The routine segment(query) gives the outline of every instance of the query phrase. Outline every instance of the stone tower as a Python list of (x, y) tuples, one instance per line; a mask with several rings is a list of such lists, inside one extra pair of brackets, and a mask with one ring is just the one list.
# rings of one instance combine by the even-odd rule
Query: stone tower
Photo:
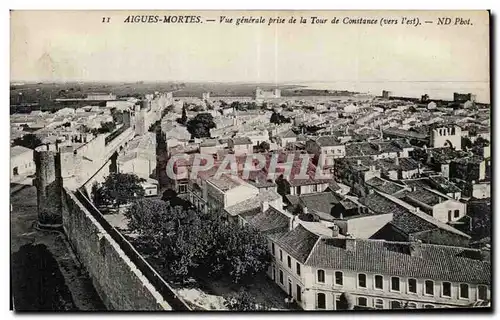
[(60, 155), (55, 145), (44, 145), (35, 149), (34, 154), (34, 158), (36, 166), (36, 177), (34, 183), (37, 189), (38, 221), (40, 225), (46, 226), (57, 227), (62, 226), (62, 205), (61, 198), (62, 184), (60, 162)]

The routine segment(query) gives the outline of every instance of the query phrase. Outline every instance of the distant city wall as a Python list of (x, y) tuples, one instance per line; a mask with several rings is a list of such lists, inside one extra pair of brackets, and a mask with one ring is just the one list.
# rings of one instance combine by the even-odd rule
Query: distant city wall
[(106, 221), (95, 207), (78, 191), (74, 192), (63, 187), (62, 196), (63, 227), (71, 245), (88, 272), (96, 289), (107, 308), (111, 310), (189, 310), (184, 301), (176, 295), (168, 285), (135, 250), (126, 239)]

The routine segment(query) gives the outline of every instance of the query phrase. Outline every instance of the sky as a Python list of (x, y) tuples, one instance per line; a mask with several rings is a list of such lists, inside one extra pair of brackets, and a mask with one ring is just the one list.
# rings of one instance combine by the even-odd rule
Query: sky
[[(307, 11), (245, 11), (235, 12), (202, 11), (196, 12), (130, 11), (11, 11), (11, 81), (205, 81), (228, 82), (269, 82), (274, 83), (354, 81), (358, 82), (413, 81), (479, 83), (489, 86), (489, 21), (487, 11), (438, 12), (434, 11), (399, 12), (395, 11), (325, 11), (321, 12)], [(351, 17), (392, 18), (400, 21), (402, 17), (418, 17), (420, 21), (431, 20), (434, 24), (424, 24), (418, 27), (405, 25), (369, 25), (327, 24), (323, 25), (299, 24), (249, 25), (219, 24), (219, 16), (238, 18), (243, 16), (295, 18), (319, 16), (329, 19)], [(203, 24), (131, 24), (122, 22), (131, 14), (148, 15), (201, 15)], [(437, 17), (468, 17), (474, 25), (464, 26), (436, 26)], [(110, 23), (102, 23), (102, 17), (110, 16)], [(216, 19), (214, 23), (205, 20)]]

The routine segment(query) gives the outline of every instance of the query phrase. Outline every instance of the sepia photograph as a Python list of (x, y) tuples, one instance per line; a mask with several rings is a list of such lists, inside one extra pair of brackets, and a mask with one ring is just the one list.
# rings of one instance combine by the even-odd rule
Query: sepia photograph
[(492, 175), (491, 12), (487, 10), (238, 10), (10, 10), (10, 309), (15, 312), (52, 311), (308, 312), (312, 311), (361, 313), (387, 311), (403, 313), (492, 311)]

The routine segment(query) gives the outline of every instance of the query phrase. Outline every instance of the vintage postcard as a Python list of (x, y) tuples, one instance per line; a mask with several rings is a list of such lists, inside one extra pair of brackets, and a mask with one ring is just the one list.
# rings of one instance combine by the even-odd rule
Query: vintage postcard
[(491, 309), (492, 284), (491, 253), (491, 183), (490, 12), (484, 11), (15, 11), (10, 12), (10, 168), (11, 308), (16, 311), (319, 311), (397, 310), (412, 313), (426, 309), (482, 311)]

